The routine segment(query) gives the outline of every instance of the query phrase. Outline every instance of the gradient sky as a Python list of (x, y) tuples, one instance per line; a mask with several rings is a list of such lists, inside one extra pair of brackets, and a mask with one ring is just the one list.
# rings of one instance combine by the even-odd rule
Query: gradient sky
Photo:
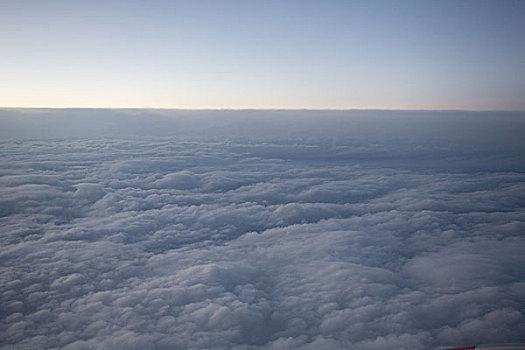
[(0, 107), (148, 107), (171, 108), (335, 108), (438, 109), (525, 109), (525, 1), (179, 1), (43, 1), (1, 0), (0, 8)]

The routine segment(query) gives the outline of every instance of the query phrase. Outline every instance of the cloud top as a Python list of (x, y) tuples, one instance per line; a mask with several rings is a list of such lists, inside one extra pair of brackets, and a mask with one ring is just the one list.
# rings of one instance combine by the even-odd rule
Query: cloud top
[[(514, 137), (490, 141), (444, 133), (445, 125), (433, 135), (422, 130), (406, 134), (406, 130), (422, 126), (431, 130), (436, 121), (409, 120), (401, 129), (384, 131), (385, 138), (375, 137), (377, 119), (350, 118), (347, 125), (335, 124), (333, 119), (321, 130), (312, 118), (300, 126), (310, 134), (305, 138), (271, 132), (273, 115), (255, 136), (255, 129), (247, 129), (246, 137), (221, 132), (214, 136), (163, 137), (159, 135), (78, 137), (3, 140), (0, 186), (0, 264), (1, 348), (128, 349), (426, 349), (473, 344), (525, 341), (524, 288), (525, 177), (522, 170), (524, 148), (513, 147), (520, 142), (513, 133), (523, 132), (521, 120), (488, 121)], [(347, 138), (334, 134), (337, 127), (346, 128), (351, 124), (357, 125)], [(459, 113), (457, 127), (471, 120)], [(491, 134), (479, 126), (473, 135)], [(227, 125), (225, 118), (214, 125)], [(242, 125), (231, 123), (230, 131)]]

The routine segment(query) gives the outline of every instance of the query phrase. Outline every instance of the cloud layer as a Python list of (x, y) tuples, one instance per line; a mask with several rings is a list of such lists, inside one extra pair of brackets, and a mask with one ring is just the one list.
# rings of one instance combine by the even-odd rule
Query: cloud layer
[[(80, 137), (73, 133), (61, 138), (20, 138), (2, 141), (0, 189), (0, 262), (1, 348), (128, 349), (427, 349), (450, 345), (525, 341), (525, 209), (524, 148), (515, 147), (523, 133), (522, 120), (505, 120), (492, 129), (475, 125), (463, 135), (452, 132), (451, 121), (432, 135), (431, 126), (440, 124), (428, 116), (426, 122), (409, 120), (399, 131), (399, 118), (376, 125), (360, 116), (339, 125), (353, 137), (344, 138), (344, 131), (311, 118), (303, 124), (291, 117), (283, 121), (308, 132), (304, 138), (290, 130), (289, 138), (275, 125), (258, 121), (262, 128), (246, 128), (245, 136), (233, 131), (241, 125), (226, 118), (210, 127), (216, 134), (164, 137), (153, 132), (117, 137)], [(201, 121), (185, 130), (207, 129)], [(468, 117), (458, 116), (457, 126), (467, 125)], [(169, 123), (182, 124), (177, 117)]]

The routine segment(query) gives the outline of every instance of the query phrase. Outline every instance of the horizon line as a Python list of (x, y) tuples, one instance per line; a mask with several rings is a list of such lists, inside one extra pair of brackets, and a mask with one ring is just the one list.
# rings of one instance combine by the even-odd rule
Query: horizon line
[(74, 106), (58, 107), (40, 106), (36, 107), (10, 106), (8, 107), (0, 106), (1, 111), (10, 109), (15, 110), (102, 110), (148, 110), (171, 111), (332, 111), (336, 112), (353, 111), (384, 111), (421, 112), (525, 112), (525, 109), (476, 109), (448, 108), (439, 108), (435, 109), (429, 108), (360, 108), (353, 107), (349, 108), (251, 108), (216, 108), (212, 107), (200, 108), (165, 107), (96, 107)]

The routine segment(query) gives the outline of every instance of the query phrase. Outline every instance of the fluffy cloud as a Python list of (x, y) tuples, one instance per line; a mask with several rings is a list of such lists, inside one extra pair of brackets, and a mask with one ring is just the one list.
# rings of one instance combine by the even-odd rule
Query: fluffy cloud
[[(1, 348), (128, 349), (259, 349), (426, 349), (452, 345), (524, 341), (525, 239), (525, 183), (523, 153), (517, 137), (491, 118), (474, 127), (466, 136), (457, 135), (449, 115), (437, 130), (439, 116), (405, 120), (402, 126), (384, 116), (369, 123), (360, 116), (338, 121), (333, 116), (324, 124), (311, 117), (285, 116), (288, 124), (296, 124), (306, 137), (280, 131), (280, 111), (254, 128), (231, 116), (210, 124), (222, 132), (212, 136), (160, 137), (170, 123), (191, 130), (207, 129), (200, 118), (195, 126), (184, 119), (163, 119), (136, 136), (80, 138), (69, 124), (61, 128), (71, 133), (60, 139), (15, 139), (2, 141), (0, 192), (0, 264)], [(515, 126), (515, 134), (523, 135), (522, 120), (502, 120)], [(457, 127), (467, 125), (471, 117), (458, 115)], [(494, 131), (506, 137), (476, 138)]]

